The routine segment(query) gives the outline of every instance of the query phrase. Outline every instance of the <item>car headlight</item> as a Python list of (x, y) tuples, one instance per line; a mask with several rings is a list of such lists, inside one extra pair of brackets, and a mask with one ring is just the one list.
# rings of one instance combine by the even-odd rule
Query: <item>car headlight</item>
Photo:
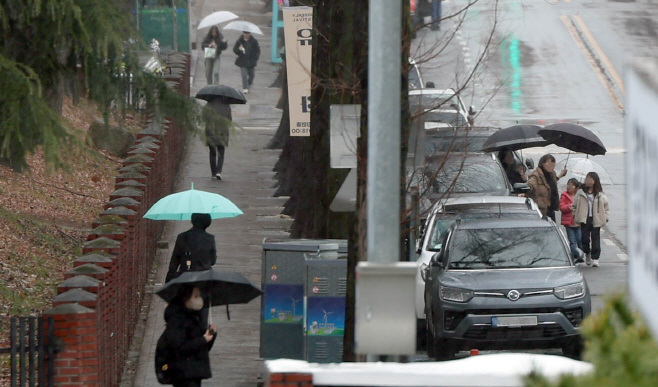
[(441, 300), (464, 303), (467, 302), (473, 298), (473, 292), (469, 290), (440, 286), (440, 296)]
[(554, 294), (557, 298), (565, 300), (566, 299), (571, 299), (581, 297), (585, 294), (585, 286), (584, 282), (580, 282), (575, 284), (559, 287), (554, 288)]

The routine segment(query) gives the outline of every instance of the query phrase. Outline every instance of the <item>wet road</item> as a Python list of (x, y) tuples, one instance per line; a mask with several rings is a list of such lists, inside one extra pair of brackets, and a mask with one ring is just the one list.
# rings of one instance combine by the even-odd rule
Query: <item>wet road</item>
[[(465, 103), (478, 109), (475, 126), (507, 127), (519, 123), (546, 125), (558, 122), (578, 123), (594, 131), (608, 148), (607, 155), (590, 157), (607, 170), (613, 183), (603, 187), (610, 202), (610, 223), (603, 229), (601, 266), (597, 268), (582, 267), (593, 294), (593, 308), (600, 308), (605, 293), (626, 289), (626, 193), (624, 135), (625, 65), (632, 57), (651, 56), (658, 48), (658, 1), (644, 0), (593, 1), (567, 0), (524, 1), (518, 0), (480, 1), (464, 12), (467, 0), (443, 1), (443, 20), (440, 31), (421, 30), (413, 41), (412, 55), (418, 62), (425, 81), (432, 80), (438, 88), (453, 88), (460, 90)], [(522, 154), (537, 161), (541, 155), (549, 152), (555, 155), (558, 162), (567, 158), (569, 151), (551, 146), (526, 150)]]

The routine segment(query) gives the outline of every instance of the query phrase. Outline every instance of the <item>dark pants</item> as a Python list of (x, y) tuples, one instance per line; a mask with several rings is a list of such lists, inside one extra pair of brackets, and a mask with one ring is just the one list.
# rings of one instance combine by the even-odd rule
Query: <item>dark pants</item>
[(219, 84), (219, 75), (217, 75), (214, 80), (213, 77), (213, 71), (215, 66), (219, 67), (219, 57), (215, 57), (217, 58), (206, 58), (205, 61), (205, 71), (208, 85), (215, 84)]
[(200, 387), (201, 385), (201, 381), (202, 380), (199, 379), (195, 380), (186, 380), (176, 381), (173, 383), (173, 387)]
[(209, 145), (209, 156), (211, 172), (212, 176), (222, 172), (224, 160), (225, 149), (224, 145), (219, 145), (215, 146)]
[(241, 72), (242, 83), (243, 89), (249, 89), (253, 83), (253, 82), (255, 75), (255, 67), (240, 67), (241, 71)]
[(431, 13), (433, 23), (432, 25), (433, 29), (440, 29), (441, 11), (441, 0), (432, 0), (432, 15)]
[[(599, 259), (601, 251), (600, 244), (600, 227), (593, 227), (593, 218), (589, 217), (586, 224), (581, 224), (582, 240), (582, 248), (585, 253), (590, 253), (592, 259)], [(591, 240), (591, 246), (589, 245)]]

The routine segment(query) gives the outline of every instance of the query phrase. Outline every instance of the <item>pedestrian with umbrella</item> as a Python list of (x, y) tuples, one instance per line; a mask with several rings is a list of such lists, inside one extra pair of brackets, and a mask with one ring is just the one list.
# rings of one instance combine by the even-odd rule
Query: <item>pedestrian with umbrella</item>
[(232, 114), (230, 104), (246, 104), (246, 99), (240, 91), (234, 88), (223, 85), (210, 85), (203, 88), (197, 93), (196, 98), (208, 101), (202, 110), (202, 116), (205, 126), (205, 130), (206, 144), (209, 148), (209, 157), (211, 173), (211, 178), (222, 180), (221, 174), (223, 169), (225, 150), (229, 143), (230, 132), (232, 128)]
[(525, 195), (533, 199), (536, 203), (542, 214), (549, 217), (555, 222), (555, 211), (559, 211), (559, 194), (557, 184), (557, 180), (567, 174), (567, 169), (562, 170), (558, 176), (555, 172), (555, 167), (556, 159), (550, 154), (546, 154), (539, 159), (538, 166), (535, 170), (528, 175), (527, 185), (531, 188)]
[(601, 252), (600, 239), (600, 228), (606, 225), (609, 220), (609, 206), (607, 198), (603, 191), (599, 176), (596, 172), (591, 172), (586, 175), (585, 180), (580, 190), (577, 191), (575, 200), (574, 221), (581, 226), (582, 240), (582, 247), (586, 257), (586, 265), (595, 267), (599, 266), (598, 260)]
[[(242, 36), (238, 38), (234, 45), (233, 51), (237, 56), (235, 63), (236, 66), (240, 67), (242, 80), (243, 93), (247, 94), (254, 81), (255, 73), (255, 68), (259, 59), (260, 53), (260, 49), (258, 41), (252, 36), (252, 32), (249, 30), (244, 30)], [(229, 28), (231, 24), (236, 23), (236, 21), (228, 24), (225, 28)]]
[(222, 51), (227, 49), (228, 45), (226, 40), (219, 30), (217, 26), (213, 25), (203, 40), (201, 46), (204, 51), (206, 76), (208, 85), (215, 84), (219, 84), (219, 59)]
[[(187, 284), (179, 289), (166, 308), (164, 315), (166, 327), (164, 332), (158, 341), (158, 345), (156, 349), (156, 373), (165, 371), (174, 387), (201, 387), (201, 381), (212, 377), (209, 357), (209, 353), (215, 341), (217, 329), (213, 324), (208, 325), (203, 319), (201, 311), (207, 309), (200, 288), (191, 284)], [(165, 366), (158, 364), (158, 359), (164, 353)]]

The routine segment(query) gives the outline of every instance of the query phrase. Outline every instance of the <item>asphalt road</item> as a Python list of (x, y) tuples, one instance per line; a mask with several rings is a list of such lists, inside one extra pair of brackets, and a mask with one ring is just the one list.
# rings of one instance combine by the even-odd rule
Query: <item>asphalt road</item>
[[(612, 1), (553, 0), (537, 1), (507, 0), (480, 0), (467, 9), (468, 0), (443, 1), (443, 19), (440, 31), (421, 30), (412, 44), (412, 55), (419, 64), (424, 81), (433, 81), (437, 88), (454, 88), (460, 91), (466, 105), (474, 105), (478, 111), (475, 126), (507, 127), (519, 123), (546, 125), (558, 122), (573, 122), (584, 126), (596, 133), (608, 149), (607, 155), (589, 157), (604, 167), (613, 183), (603, 187), (610, 201), (610, 223), (602, 230), (602, 246), (601, 267), (581, 267), (592, 292), (594, 310), (601, 308), (606, 294), (625, 290), (627, 286), (626, 222), (626, 194), (624, 132), (624, 109), (625, 97), (624, 72), (627, 61), (633, 57), (650, 56), (658, 50), (658, 1)], [(569, 157), (586, 157), (581, 154), (569, 155), (567, 150), (550, 146), (524, 150), (523, 155), (536, 160), (545, 153), (553, 153), (558, 162)]]

